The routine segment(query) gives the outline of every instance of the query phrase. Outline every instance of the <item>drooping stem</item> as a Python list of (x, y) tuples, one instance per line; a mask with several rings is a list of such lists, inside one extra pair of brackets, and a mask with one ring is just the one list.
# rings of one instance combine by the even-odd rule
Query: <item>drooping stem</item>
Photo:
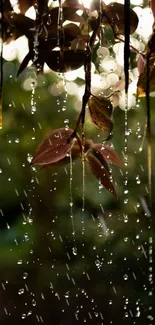
[(43, 70), (43, 64), (40, 63), (39, 56), (39, 45), (40, 47), (39, 40), (39, 36), (41, 33), (43, 29), (44, 23), (44, 17), (46, 12), (47, 14), (48, 10), (47, 0), (36, 0), (35, 3), (36, 18), (35, 23), (35, 29), (33, 45), (33, 62), (36, 66), (37, 68), (37, 72), (42, 72)]
[[(1, 73), (0, 82), (0, 116), (2, 113), (2, 99), (3, 83), (3, 41), (2, 43), (0, 53), (0, 75)], [(3, 39), (3, 31), (4, 33), (3, 27), (4, 11), (4, 1), (1, 1), (0, 7), (1, 19), (1, 36), (0, 34), (2, 41)], [(1, 116), (0, 118), (0, 125), (1, 123)]]
[(130, 53), (130, 0), (125, 0), (124, 5), (124, 11), (125, 27), (124, 25), (125, 33), (124, 51), (124, 65), (125, 83), (125, 91), (126, 95), (128, 93), (129, 79), (129, 71)]
[(76, 124), (73, 134), (72, 133), (71, 138), (75, 137), (76, 134), (80, 124), (82, 121), (82, 126), (84, 126), (85, 118), (86, 105), (87, 105), (89, 98), (91, 94), (91, 63), (92, 49), (97, 36), (98, 32), (100, 28), (101, 22), (101, 12), (99, 12), (99, 16), (98, 17), (96, 26), (90, 38), (90, 40), (88, 44), (87, 45), (84, 67), (85, 71), (85, 89), (82, 101), (82, 107), (78, 118)]
[(82, 138), (84, 135), (84, 130), (85, 118), (86, 106), (90, 96), (91, 86), (91, 50), (89, 44), (87, 44), (87, 48), (86, 52), (84, 68), (85, 72), (85, 91), (83, 96), (82, 105), (81, 115), (82, 133)]
[(125, 0), (124, 7), (124, 15), (125, 23), (124, 30), (125, 34), (124, 47), (124, 66), (125, 84), (125, 144), (124, 148), (125, 152), (125, 165), (127, 168), (128, 162), (127, 148), (128, 146), (128, 115), (127, 117), (128, 111), (128, 96), (129, 78), (129, 72), (130, 54), (130, 0)]
[[(145, 59), (146, 56), (145, 53), (142, 52), (137, 49), (132, 45), (129, 43), (129, 45), (130, 49), (131, 49), (138, 54), (139, 54)], [(125, 43), (125, 40), (120, 37), (121, 36), (115, 35), (115, 38), (124, 43)]]
[(61, 57), (63, 57), (64, 49), (64, 37), (63, 22), (63, 11), (62, 2), (63, 1), (59, 0), (59, 4), (58, 17), (58, 38), (57, 36), (58, 44), (57, 44), (60, 48), (60, 53)]
[(148, 150), (147, 154), (148, 158), (148, 183), (149, 197), (149, 201), (150, 207), (151, 209), (152, 199), (152, 162), (152, 153), (151, 136), (151, 116), (150, 99), (149, 95), (150, 91), (150, 86), (149, 79), (150, 71), (149, 62), (150, 58), (150, 54), (149, 52), (146, 58), (146, 68), (147, 73), (146, 84), (146, 96), (147, 114), (147, 141), (148, 145), (147, 150)]
[(70, 215), (72, 224), (72, 228), (73, 242), (73, 254), (75, 255), (77, 250), (76, 246), (75, 233), (74, 216), (73, 211), (73, 190), (72, 192), (73, 186), (73, 165), (71, 151), (70, 149)]

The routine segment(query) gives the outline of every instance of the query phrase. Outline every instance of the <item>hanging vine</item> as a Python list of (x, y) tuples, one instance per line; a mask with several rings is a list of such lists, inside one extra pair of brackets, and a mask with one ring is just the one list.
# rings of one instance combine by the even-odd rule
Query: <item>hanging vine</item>
[[(92, 93), (91, 80), (91, 68), (92, 56), (95, 46), (99, 41), (102, 46), (104, 42), (104, 31), (103, 26), (112, 30), (115, 41), (120, 41), (124, 43), (124, 61), (125, 91), (127, 99), (129, 83), (130, 48), (140, 55), (137, 62), (140, 74), (137, 87), (137, 97), (146, 96), (147, 103), (148, 165), (149, 190), (151, 195), (151, 125), (149, 93), (155, 89), (155, 85), (152, 81), (154, 77), (154, 32), (149, 41), (147, 49), (145, 54), (140, 52), (130, 44), (130, 36), (136, 29), (138, 25), (138, 18), (136, 14), (130, 7), (130, 1), (126, 0), (124, 5), (114, 2), (107, 5), (101, 0), (91, 2), (89, 11), (77, 0), (67, 0), (63, 1), (59, 0), (59, 6), (49, 6), (47, 0), (28, 0), (30, 1), (19, 0), (18, 2), (20, 13), (14, 12), (9, 0), (4, 4), (4, 26), (5, 26), (3, 38), (4, 42), (8, 42), (13, 39), (17, 39), (19, 36), (24, 35), (28, 38), (29, 46), (29, 51), (20, 66), (17, 75), (21, 74), (27, 66), (31, 59), (38, 73), (43, 72), (45, 62), (51, 70), (62, 73), (84, 66), (85, 76), (85, 88), (81, 105), (81, 109), (76, 124), (73, 128), (62, 128), (55, 130), (47, 137), (42, 142), (33, 157), (32, 164), (41, 166), (43, 168), (50, 166), (65, 165), (71, 161), (67, 154), (71, 151), (72, 160), (77, 158), (81, 158), (82, 162), (88, 164), (92, 173), (101, 183), (101, 184), (116, 197), (116, 192), (108, 164), (111, 163), (121, 168), (123, 164), (115, 151), (107, 143), (113, 136), (114, 119), (113, 114), (113, 105), (111, 99), (115, 91), (108, 96), (99, 95), (97, 96)], [(103, 144), (96, 144), (90, 139), (85, 139), (85, 114), (87, 109), (90, 113), (90, 117), (95, 126), (103, 132), (104, 136), (104, 140)], [(33, 20), (25, 16), (25, 12), (33, 5), (36, 12), (36, 19)], [(34, 49), (34, 43), (37, 42), (37, 57)], [(150, 1), (150, 5), (154, 14), (154, 8), (153, 1)], [(78, 15), (78, 10), (82, 10), (82, 15)], [(126, 103), (126, 113), (127, 111), (127, 101)]]

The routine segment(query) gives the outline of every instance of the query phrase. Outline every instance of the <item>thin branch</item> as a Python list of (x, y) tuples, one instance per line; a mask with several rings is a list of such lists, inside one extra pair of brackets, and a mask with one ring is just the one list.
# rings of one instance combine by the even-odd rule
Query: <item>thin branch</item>
[(150, 57), (150, 53), (148, 53), (146, 59), (147, 74), (146, 83), (146, 95), (147, 113), (147, 133), (148, 151), (148, 179), (149, 195), (149, 199), (150, 207), (151, 209), (152, 201), (152, 153), (151, 136), (151, 116), (150, 99), (150, 95), (149, 97), (150, 89), (150, 81), (149, 83), (150, 69), (149, 65)]
[(88, 44), (87, 45), (85, 60), (84, 68), (85, 70), (85, 90), (82, 101), (82, 107), (73, 133), (70, 137), (71, 138), (75, 137), (77, 131), (81, 121), (82, 121), (82, 125), (84, 125), (85, 119), (85, 114), (86, 106), (88, 102), (89, 98), (91, 94), (91, 61), (92, 49), (97, 36), (98, 32), (100, 28), (101, 20), (101, 13), (99, 13), (96, 26), (90, 38), (90, 40)]

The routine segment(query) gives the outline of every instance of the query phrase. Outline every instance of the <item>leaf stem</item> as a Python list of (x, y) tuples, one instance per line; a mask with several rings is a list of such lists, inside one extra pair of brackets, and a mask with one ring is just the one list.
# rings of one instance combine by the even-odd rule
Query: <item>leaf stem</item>
[(151, 209), (152, 201), (152, 153), (151, 136), (151, 116), (150, 99), (149, 95), (150, 91), (150, 84), (149, 79), (150, 71), (149, 62), (151, 53), (149, 52), (146, 57), (147, 76), (146, 83), (146, 96), (147, 114), (147, 133), (148, 151), (147, 153), (148, 157), (148, 181), (149, 197), (149, 201), (150, 207)]
[[(85, 121), (85, 116), (86, 106), (88, 102), (89, 98), (91, 94), (91, 65), (92, 49), (97, 35), (100, 28), (101, 22), (101, 9), (97, 20), (96, 28), (94, 30), (92, 35), (91, 35), (89, 43), (87, 45), (85, 59), (84, 67), (85, 71), (85, 89), (82, 101), (82, 107), (74, 130), (72, 136), (71, 134), (71, 138), (75, 137), (76, 134), (81, 121), (82, 125), (82, 129), (83, 129)], [(102, 0), (98, 0), (100, 1)]]

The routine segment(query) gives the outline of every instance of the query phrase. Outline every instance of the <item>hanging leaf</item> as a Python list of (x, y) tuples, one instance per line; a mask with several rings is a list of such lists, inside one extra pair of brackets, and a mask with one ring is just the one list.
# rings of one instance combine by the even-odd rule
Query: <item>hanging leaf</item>
[(63, 52), (63, 56), (62, 57), (60, 51), (55, 51), (44, 53), (45, 59), (45, 61), (49, 67), (51, 69), (57, 72), (65, 72), (78, 69), (80, 67), (84, 64), (85, 56), (85, 51), (77, 50), (78, 51), (71, 50), (67, 50)]
[[(46, 30), (44, 29), (42, 29), (42, 31), (39, 36), (40, 40), (44, 41), (44, 44), (42, 44), (47, 47), (46, 43), (48, 42), (48, 45), (51, 44), (55, 46), (55, 48), (58, 44), (58, 39), (57, 41), (58, 34), (57, 25), (56, 25), (51, 24), (46, 26)], [(73, 39), (77, 38), (80, 34), (80, 29), (76, 24), (70, 23), (63, 27), (64, 38), (64, 42), (68, 42), (68, 46)], [(44, 49), (43, 45), (42, 47)]]
[(80, 50), (84, 50), (86, 47), (86, 41), (85, 43), (84, 39), (80, 38), (75, 38), (71, 43), (71, 49), (75, 51)]
[(149, 52), (150, 50), (151, 54), (155, 53), (155, 31), (153, 26), (153, 32), (150, 37), (148, 41), (147, 48), (147, 52)]
[(93, 143), (94, 142), (90, 139), (87, 139), (86, 137), (85, 142), (85, 153), (86, 153), (91, 150)]
[(61, 128), (54, 131), (48, 136), (46, 137), (40, 145), (36, 152), (32, 161), (33, 166), (34, 165), (40, 165), (40, 166), (52, 164), (57, 162), (63, 159), (66, 155), (69, 150), (70, 150), (73, 139), (69, 141), (68, 140), (68, 139), (73, 132), (73, 131), (74, 130), (70, 129)]
[(46, 8), (48, 1), (49, 0), (17, 0), (18, 5), (19, 7), (19, 11), (20, 9), (21, 13), (25, 14), (26, 11), (32, 6), (36, 6), (36, 4), (38, 5), (39, 9), (39, 11), (43, 11), (44, 9), (45, 8)]
[(142, 74), (144, 71), (145, 65), (146, 63), (144, 58), (141, 54), (138, 56), (137, 65), (137, 66), (139, 74)]
[(84, 21), (84, 20), (82, 16), (79, 16), (76, 12), (74, 13), (71, 15), (70, 14), (70, 19), (68, 19), (72, 22), (77, 22), (82, 24)]
[(34, 0), (18, 0), (19, 10), (20, 8), (21, 13), (23, 13), (24, 14), (30, 7), (34, 5), (36, 1)]
[(111, 120), (112, 110), (113, 112), (113, 107), (110, 101), (106, 98), (102, 96), (97, 96), (99, 97), (93, 96), (91, 96), (88, 101), (88, 105), (91, 118), (93, 122), (99, 129), (103, 131), (107, 131), (110, 133), (112, 132), (113, 128), (113, 121)]
[(90, 167), (91, 170), (93, 174), (101, 183), (106, 189), (116, 197), (117, 197), (116, 191), (113, 183), (112, 182), (109, 174), (105, 168), (100, 162), (100, 161), (93, 156), (91, 155), (87, 155), (87, 162), (89, 163)]
[(3, 19), (3, 42), (8, 43), (11, 41), (16, 39), (21, 36), (21, 33), (19, 31), (15, 30), (15, 27), (10, 24), (8, 19), (7, 17), (7, 13), (4, 12)]
[[(144, 70), (142, 74), (140, 74), (137, 85), (137, 93), (138, 97), (145, 97), (146, 95), (146, 91), (147, 73), (147, 67), (145, 64)], [(149, 87), (150, 93), (155, 91), (155, 56), (154, 56), (149, 59)]]
[(65, 40), (70, 41), (70, 42), (77, 38), (80, 34), (80, 29), (76, 24), (70, 23), (64, 26), (64, 36)]
[(11, 11), (13, 10), (12, 6), (9, 0), (5, 0), (4, 3), (4, 12)]
[(75, 8), (77, 10), (83, 10), (84, 9), (84, 5), (79, 3), (79, 1), (77, 0), (65, 0), (64, 4), (63, 2), (63, 7)]
[(155, 18), (155, 1), (153, 0), (149, 0), (149, 5), (151, 8), (154, 18)]
[(41, 168), (42, 169), (49, 167), (53, 167), (51, 168), (57, 167), (64, 166), (70, 163), (70, 154), (71, 152), (72, 161), (73, 161), (81, 156), (81, 149), (77, 140), (75, 139), (74, 138), (74, 143), (68, 152), (69, 154), (64, 157), (64, 158), (60, 160), (55, 163), (51, 163), (51, 162), (48, 164), (42, 165)]
[[(67, 21), (65, 20), (71, 21), (75, 21), (77, 20), (73, 20), (75, 19), (75, 16), (74, 16), (77, 10), (79, 10), (78, 8), (71, 6), (63, 6), (63, 22)], [(60, 7), (56, 7), (49, 10), (49, 17), (53, 26), (57, 26), (58, 24), (59, 8)], [(72, 20), (72, 17), (74, 17), (74, 19)]]
[(35, 24), (34, 20), (30, 19), (30, 18), (25, 16), (22, 14), (18, 14), (12, 11), (10, 12), (5, 13), (4, 20), (5, 24), (7, 24), (12, 34), (12, 38), (15, 39), (23, 35), (24, 35), (29, 39), (33, 38), (35, 31), (34, 26), (35, 28)]
[(27, 66), (29, 62), (32, 58), (32, 54), (30, 51), (25, 57), (21, 63), (17, 73), (17, 77), (20, 75)]
[(98, 152), (105, 158), (107, 162), (115, 165), (120, 168), (124, 167), (123, 166), (123, 164), (121, 160), (114, 149), (107, 145), (105, 145), (94, 143), (96, 144), (93, 144), (92, 148), (92, 152), (94, 153)]
[(93, 148), (92, 152), (94, 156), (98, 159), (101, 164), (106, 170), (108, 173), (109, 174), (110, 174), (110, 170), (108, 165), (103, 155), (100, 150), (99, 150), (94, 147), (94, 144), (92, 147), (92, 150)]
[[(125, 21), (124, 12), (124, 5), (119, 3), (114, 2), (104, 7), (103, 16), (103, 22), (106, 26), (107, 23), (109, 26), (109, 22), (106, 16), (108, 16), (112, 24), (116, 34), (124, 34), (124, 27), (126, 23)], [(138, 24), (138, 18), (135, 12), (131, 9), (130, 10), (130, 32), (131, 34), (134, 33), (137, 28)], [(105, 11), (106, 17), (104, 14)]]

